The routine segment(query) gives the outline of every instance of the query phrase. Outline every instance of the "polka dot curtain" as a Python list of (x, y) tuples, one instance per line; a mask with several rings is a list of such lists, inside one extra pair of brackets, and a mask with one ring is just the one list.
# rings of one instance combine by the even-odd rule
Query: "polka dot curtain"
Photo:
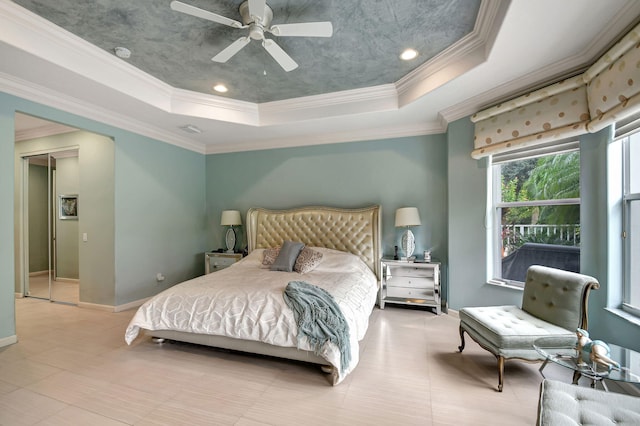
[(640, 24), (604, 55), (584, 73), (480, 112), (471, 117), (475, 127), (473, 158), (479, 158), (524, 149), (567, 139), (589, 132), (595, 132), (619, 120), (640, 112)]
[(589, 108), (592, 119), (588, 126), (589, 132), (595, 132), (612, 123), (640, 111), (640, 34), (637, 29), (630, 33), (617, 45), (597, 62), (583, 75), (589, 79), (587, 88)]

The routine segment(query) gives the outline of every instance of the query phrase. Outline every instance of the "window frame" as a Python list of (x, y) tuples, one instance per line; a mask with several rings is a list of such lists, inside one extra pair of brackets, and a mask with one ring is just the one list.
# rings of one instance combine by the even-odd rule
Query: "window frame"
[(490, 216), (492, 220), (491, 226), (487, 227), (490, 254), (488, 253), (490, 266), (488, 283), (503, 286), (520, 289), (524, 289), (524, 282), (506, 279), (502, 278), (502, 258), (501, 254), (502, 244), (502, 225), (501, 220), (503, 208), (522, 207), (545, 206), (577, 205), (581, 207), (581, 198), (568, 198), (549, 200), (539, 200), (508, 202), (502, 202), (501, 178), (502, 174), (499, 168), (504, 164), (512, 162), (555, 155), (560, 155), (575, 152), (580, 152), (579, 146), (574, 142), (558, 145), (556, 149), (527, 155), (526, 153), (495, 161), (491, 157), (489, 163), (491, 186), (491, 193), (489, 198), (491, 201)]
[(630, 270), (632, 262), (631, 259), (631, 241), (629, 234), (631, 227), (631, 216), (630, 212), (632, 203), (636, 202), (640, 203), (640, 192), (636, 193), (631, 193), (631, 164), (630, 145), (632, 142), (632, 138), (635, 134), (639, 139), (633, 143), (640, 144), (640, 132), (628, 134), (621, 138), (623, 145), (622, 153), (623, 155), (623, 180), (622, 213), (623, 231), (622, 235), (623, 239), (623, 249), (622, 284), (623, 282), (621, 309), (626, 312), (640, 318), (640, 306), (635, 306), (630, 303), (632, 282)]

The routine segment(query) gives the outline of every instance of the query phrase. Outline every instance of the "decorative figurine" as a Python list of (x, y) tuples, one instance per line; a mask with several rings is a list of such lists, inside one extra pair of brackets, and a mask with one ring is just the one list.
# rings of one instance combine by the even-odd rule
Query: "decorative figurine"
[(620, 364), (610, 358), (610, 348), (604, 341), (598, 340), (590, 340), (588, 331), (578, 328), (576, 332), (578, 339), (577, 348), (580, 359), (577, 365), (585, 366), (589, 362), (602, 365), (609, 370), (613, 368), (620, 368)]
[(394, 255), (393, 259), (395, 260), (399, 260), (398, 253), (398, 246), (396, 246), (398, 245), (394, 246)]

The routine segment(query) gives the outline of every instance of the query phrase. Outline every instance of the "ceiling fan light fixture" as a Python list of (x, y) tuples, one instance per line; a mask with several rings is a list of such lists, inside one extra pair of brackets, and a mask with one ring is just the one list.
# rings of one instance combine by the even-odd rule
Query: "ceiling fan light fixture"
[(418, 52), (415, 49), (409, 48), (403, 51), (400, 56), (401, 59), (406, 61), (414, 59), (418, 56)]
[(228, 88), (223, 84), (215, 84), (217, 85), (213, 86), (214, 91), (221, 93), (225, 93), (228, 92)]

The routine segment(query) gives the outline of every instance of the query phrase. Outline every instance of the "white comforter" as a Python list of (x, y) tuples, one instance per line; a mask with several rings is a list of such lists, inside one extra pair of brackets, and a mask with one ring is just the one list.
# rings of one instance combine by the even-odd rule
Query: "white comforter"
[[(125, 340), (129, 345), (136, 338), (140, 330), (170, 330), (202, 334), (221, 335), (240, 339), (258, 341), (278, 346), (298, 348), (304, 350), (313, 350), (307, 341), (299, 341), (294, 315), (284, 302), (283, 293), (288, 281), (305, 281), (325, 289), (334, 297), (349, 325), (351, 349), (351, 363), (337, 378), (337, 384), (357, 365), (359, 357), (359, 342), (365, 335), (368, 325), (368, 320), (376, 300), (377, 290), (377, 279), (369, 268), (355, 255), (323, 248), (313, 248), (323, 253), (323, 260), (315, 270), (305, 274), (272, 271), (262, 265), (262, 250), (256, 250), (239, 262), (226, 269), (181, 283), (162, 292), (143, 304), (132, 319), (125, 333)], [(327, 344), (319, 355), (340, 371), (340, 350), (332, 344)]]

